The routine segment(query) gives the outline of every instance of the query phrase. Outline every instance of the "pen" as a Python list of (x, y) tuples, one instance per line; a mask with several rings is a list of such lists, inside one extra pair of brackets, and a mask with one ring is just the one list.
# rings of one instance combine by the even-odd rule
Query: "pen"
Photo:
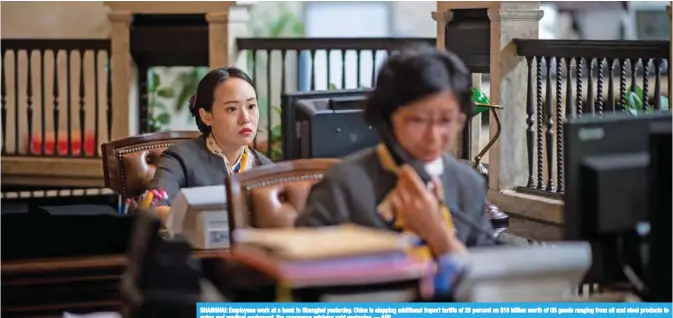
[(131, 203), (131, 200), (129, 199), (127, 199), (125, 203), (123, 214), (126, 215), (128, 214), (128, 210)]
[(160, 200), (163, 199), (162, 195), (159, 190), (153, 189), (155, 190), (152, 190), (153, 195), (154, 193), (154, 197), (156, 200)]
[(152, 202), (153, 196), (153, 192), (149, 191), (148, 191), (145, 196), (143, 200), (142, 199), (141, 209), (145, 209), (149, 207)]

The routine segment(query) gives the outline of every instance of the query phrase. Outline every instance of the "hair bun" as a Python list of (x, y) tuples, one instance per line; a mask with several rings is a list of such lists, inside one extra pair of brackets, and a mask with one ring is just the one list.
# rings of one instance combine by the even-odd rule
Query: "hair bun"
[(196, 106), (196, 95), (192, 95), (189, 100), (189, 107), (190, 113), (194, 116), (196, 116), (197, 107)]

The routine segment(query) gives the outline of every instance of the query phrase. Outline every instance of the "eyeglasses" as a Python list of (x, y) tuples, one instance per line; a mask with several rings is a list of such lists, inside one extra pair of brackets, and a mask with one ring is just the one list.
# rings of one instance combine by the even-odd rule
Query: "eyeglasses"
[(403, 122), (405, 126), (408, 130), (416, 132), (420, 132), (424, 131), (428, 128), (436, 125), (439, 129), (444, 131), (448, 131), (454, 127), (457, 122), (456, 118), (451, 117), (429, 118), (418, 116), (411, 115), (404, 118)]

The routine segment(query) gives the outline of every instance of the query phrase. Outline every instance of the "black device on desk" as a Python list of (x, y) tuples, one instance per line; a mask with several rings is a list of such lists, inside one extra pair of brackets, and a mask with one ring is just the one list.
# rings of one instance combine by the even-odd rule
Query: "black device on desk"
[[(358, 122), (358, 115), (354, 112), (339, 116), (334, 116), (330, 119), (324, 112), (316, 122), (314, 122), (311, 114), (315, 112), (310, 110), (310, 106), (308, 112), (304, 109), (298, 110), (299, 103), (310, 105), (315, 100), (346, 99), (354, 97), (363, 99), (370, 91), (366, 89), (352, 90), (314, 91), (289, 93), (283, 94), (281, 98), (281, 128), (283, 139), (282, 143), (283, 155), (284, 160), (290, 160), (304, 158), (310, 158), (311, 149), (307, 150), (302, 149), (302, 140), (308, 140), (312, 139), (317, 142), (328, 139), (317, 134), (314, 139), (309, 136), (305, 136), (301, 128), (303, 124), (297, 118), (298, 112), (306, 127), (319, 125), (321, 120), (326, 120), (331, 120), (332, 124), (339, 125), (342, 127), (333, 127), (334, 131), (327, 131), (329, 137), (333, 137), (336, 133), (336, 128), (341, 128), (342, 135), (345, 135), (347, 131), (343, 126), (347, 124), (355, 124), (361, 126), (366, 125), (362, 122)], [(313, 132), (319, 134), (325, 131), (320, 129)], [(336, 145), (332, 145), (336, 152), (340, 152)], [(329, 106), (323, 103), (323, 108)], [(308, 153), (306, 156), (301, 155)], [(336, 113), (340, 113), (337, 109)], [(319, 148), (316, 151), (320, 152)]]
[(134, 217), (134, 227), (129, 249), (129, 263), (125, 274), (122, 280), (122, 294), (124, 302), (123, 318), (148, 317), (188, 317), (193, 314), (196, 309), (196, 302), (201, 300), (201, 290), (200, 279), (201, 269), (198, 262), (193, 258), (190, 245), (184, 240), (165, 241), (160, 234), (161, 222), (151, 211), (141, 210)]
[[(69, 214), (70, 207), (54, 207), (33, 213), (6, 214), (2, 215), (2, 261), (49, 258), (54, 257), (80, 257), (96, 255), (116, 255), (124, 253), (128, 245), (128, 241), (132, 226), (131, 218), (127, 216), (121, 216), (109, 213), (95, 215)], [(77, 206), (72, 209), (82, 208), (84, 206)], [(91, 210), (98, 209), (94, 205)], [(113, 213), (114, 209), (108, 209)]]
[(649, 242), (649, 257), (647, 267), (647, 278), (649, 290), (646, 300), (657, 302), (669, 302), (673, 301), (672, 292), (672, 257), (671, 253), (673, 249), (671, 237), (673, 232), (672, 225), (672, 213), (671, 196), (673, 192), (672, 185), (672, 127), (671, 122), (660, 121), (650, 126), (649, 144), (650, 164), (648, 170), (648, 196), (650, 229)]
[(373, 146), (379, 142), (379, 137), (373, 127), (365, 123), (362, 106), (365, 99), (364, 95), (363, 96), (340, 97), (317, 99), (308, 99), (296, 101), (295, 116), (298, 133), (295, 141), (299, 148), (295, 148), (293, 159), (304, 158), (339, 158), (369, 147)]
[[(569, 240), (587, 240), (592, 244), (593, 264), (586, 277), (587, 282), (596, 282), (616, 288), (620, 286), (634, 287), (642, 293), (646, 293), (646, 282), (641, 282), (646, 272), (642, 256), (649, 225), (648, 218), (648, 190), (658, 187), (660, 183), (667, 183), (670, 188), (670, 172), (667, 181), (656, 180), (656, 184), (648, 181), (648, 171), (651, 167), (649, 139), (651, 126), (661, 124), (671, 125), (671, 113), (633, 116), (628, 114), (612, 114), (601, 117), (589, 117), (572, 119), (564, 124), (565, 176), (566, 180), (565, 205), (565, 237)], [(670, 229), (666, 240), (670, 242)], [(670, 260), (670, 248), (666, 251)], [(668, 199), (670, 208), (670, 190)]]

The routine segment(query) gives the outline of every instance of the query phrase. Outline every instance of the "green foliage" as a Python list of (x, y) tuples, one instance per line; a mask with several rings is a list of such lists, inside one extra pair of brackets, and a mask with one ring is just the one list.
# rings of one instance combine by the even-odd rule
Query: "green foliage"
[(149, 131), (152, 132), (165, 130), (170, 123), (170, 114), (165, 104), (156, 98), (175, 94), (174, 93), (171, 87), (161, 86), (161, 79), (158, 73), (152, 70), (149, 70), (147, 88), (149, 112), (148, 127)]
[[(266, 37), (270, 38), (287, 37), (305, 37), (305, 27), (302, 19), (295, 14), (285, 3), (279, 2), (275, 4), (277, 13), (272, 19), (258, 18), (254, 18), (250, 21), (262, 21), (261, 24), (252, 26), (252, 33), (254, 37)], [(267, 146), (270, 150), (270, 159), (275, 161), (282, 159), (282, 137), (280, 123), (272, 126), (268, 134)], [(273, 118), (267, 118), (267, 109), (264, 107), (270, 107), (274, 113), (280, 115), (282, 109), (278, 106), (271, 106), (271, 98), (258, 91), (258, 104), (260, 107), (260, 121), (266, 121), (270, 122)], [(266, 63), (271, 63), (270, 58), (265, 54), (261, 56), (255, 56), (252, 51), (246, 51), (246, 64), (249, 70), (253, 71), (253, 64), (255, 70), (266, 68)], [(256, 74), (250, 74), (254, 79)]]
[(303, 23), (295, 14), (289, 11), (281, 12), (280, 16), (268, 26), (269, 36), (272, 37), (278, 37), (282, 36), (287, 33), (288, 33), (294, 36), (304, 36), (305, 30)]
[[(272, 126), (271, 130), (268, 135), (268, 142), (267, 147), (270, 147), (271, 151), (270, 155), (270, 159), (274, 161), (281, 160), (282, 158), (282, 138), (281, 125), (277, 124)], [(281, 106), (271, 106), (274, 113), (280, 116), (281, 112)]]
[(262, 18), (258, 19), (253, 18), (252, 21), (263, 21), (261, 25), (257, 25), (252, 27), (253, 36), (258, 37), (281, 37), (285, 36), (292, 37), (301, 37), (305, 36), (305, 27), (302, 19), (295, 14), (287, 5), (286, 3), (280, 2), (276, 2), (276, 9), (274, 11), (279, 13), (274, 18), (270, 19), (266, 19)]
[(175, 94), (173, 88), (169, 87), (163, 87), (157, 91), (157, 95), (160, 97), (167, 98), (173, 98)]
[[(644, 98), (646, 98), (643, 91), (641, 87), (637, 86), (635, 88), (631, 86), (628, 89), (625, 98), (626, 98), (626, 102), (624, 106), (624, 111), (629, 113), (633, 115), (637, 115), (643, 113), (651, 113), (655, 112), (653, 104), (648, 102), (648, 106), (647, 109), (644, 109)], [(661, 110), (659, 111), (669, 111), (669, 99), (665, 96), (660, 96)]]
[[(186, 107), (188, 107), (189, 99), (192, 95), (196, 94), (197, 87), (200, 80), (208, 73), (209, 69), (208, 67), (194, 67), (190, 72), (181, 73), (178, 77), (177, 82), (180, 87), (177, 96), (175, 100), (174, 109), (178, 112), (182, 111)], [(192, 119), (188, 117), (188, 122)]]
[[(199, 82), (209, 71), (208, 67), (195, 67), (186, 72), (182, 72), (178, 75), (176, 80), (170, 85), (165, 85), (162, 81), (159, 73), (151, 69), (149, 70), (147, 87), (149, 111), (148, 127), (150, 132), (168, 130), (172, 120), (172, 114), (183, 111), (188, 104), (189, 99), (196, 91)], [(166, 102), (172, 101), (172, 107), (167, 106)], [(189, 116), (188, 121), (193, 120)]]

